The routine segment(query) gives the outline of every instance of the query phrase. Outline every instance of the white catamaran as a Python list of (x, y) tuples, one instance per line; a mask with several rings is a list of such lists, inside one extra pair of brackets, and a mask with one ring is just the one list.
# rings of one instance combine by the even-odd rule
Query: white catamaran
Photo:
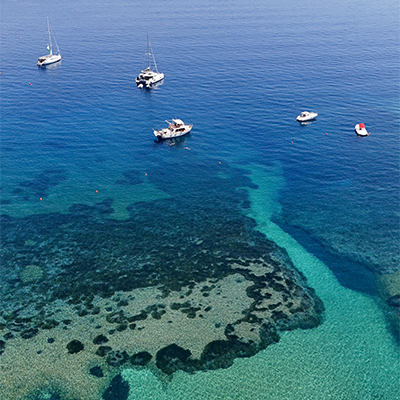
[[(49, 44), (47, 47), (49, 54), (46, 55), (38, 58), (37, 63), (38, 67), (44, 67), (47, 65), (55, 63), (61, 60), (61, 55), (55, 38), (54, 33), (51, 32), (48, 19), (47, 17), (47, 21), (49, 40)], [(52, 49), (52, 47), (51, 34), (53, 37), (57, 48), (58, 54), (53, 54)]]
[[(140, 73), (136, 79), (136, 83), (138, 87), (142, 89), (143, 87), (150, 88), (161, 82), (164, 78), (164, 74), (159, 72), (157, 66), (150, 42), (148, 32), (147, 35), (147, 44), (148, 50), (147, 54), (148, 58), (148, 67), (140, 72)], [(154, 69), (156, 70), (152, 70), (151, 62), (153, 61)]]

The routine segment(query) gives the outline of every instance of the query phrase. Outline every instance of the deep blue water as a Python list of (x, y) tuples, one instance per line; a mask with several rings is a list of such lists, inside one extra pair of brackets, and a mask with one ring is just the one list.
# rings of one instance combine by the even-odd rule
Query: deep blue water
[[(162, 172), (169, 176), (168, 193), (176, 202), (188, 192), (199, 191), (198, 201), (205, 204), (220, 188), (211, 184), (206, 187), (199, 171), (223, 165), (250, 171), (252, 164), (280, 166), (285, 184), (280, 193), (275, 221), (329, 267), (342, 285), (376, 297), (372, 273), (397, 271), (399, 267), (399, 177), (399, 3), (387, 0), (317, 2), (309, 0), (298, 3), (290, 1), (189, 1), (157, 2), (119, 1), (106, 4), (88, 0), (80, 2), (40, 1), (2, 1), (1, 8), (1, 186), (2, 213), (18, 218), (48, 212), (66, 212), (75, 203), (93, 204), (115, 194), (114, 205), (133, 203), (118, 190), (116, 183), (127, 171), (137, 171), (141, 178)], [(146, 29), (150, 35), (159, 70), (165, 74), (164, 84), (149, 92), (137, 89), (134, 80), (142, 66), (142, 57), (146, 49)], [(195, 125), (192, 133), (172, 146), (168, 142), (155, 143), (152, 128), (161, 128), (169, 118), (180, 118)], [(62, 54), (62, 62), (46, 69), (36, 68), (36, 59), (47, 52), (46, 16), (48, 16)], [(301, 126), (294, 119), (303, 110), (317, 111), (320, 115), (311, 125)], [(365, 138), (356, 137), (353, 125), (363, 121), (371, 135)], [(63, 175), (54, 181), (54, 173)]]
[[(100, 177), (136, 166), (145, 169), (167, 158), (184, 156), (164, 146), (154, 146), (151, 129), (162, 127), (166, 118), (178, 117), (195, 124), (192, 135), (186, 139), (194, 157), (245, 164), (250, 161), (265, 164), (280, 161), (287, 184), (282, 194), (283, 218), (289, 223), (307, 227), (307, 231), (323, 240), (325, 244), (385, 271), (396, 269), (398, 258), (393, 259), (398, 248), (399, 208), (398, 134), (399, 130), (398, 10), (394, 2), (372, 2), (367, 7), (364, 2), (327, 5), (311, 2), (295, 8), (289, 1), (278, 5), (266, 2), (224, 4), (175, 2), (139, 11), (134, 3), (124, 2), (108, 6), (87, 2), (71, 5), (52, 3), (39, 7), (35, 2), (6, 2), (2, 7), (2, 200), (12, 200), (13, 206), (29, 209), (29, 203), (19, 204), (10, 198), (10, 192), (18, 181), (50, 168), (63, 167), (71, 179), (76, 174), (91, 174), (94, 180), (99, 162), (106, 163)], [(165, 84), (150, 93), (136, 90), (134, 78), (140, 69), (146, 42), (146, 30), (149, 30), (159, 67), (166, 75)], [(45, 49), (47, 38), (43, 16), (48, 15), (63, 55), (62, 63), (46, 70), (33, 68), (34, 61)], [(292, 121), (303, 108), (319, 111), (318, 121), (304, 127)], [(363, 121), (372, 135), (367, 138), (358, 138), (353, 131), (354, 124)], [(366, 243), (357, 250), (354, 245), (361, 235)], [(340, 235), (345, 235), (347, 244), (340, 245)], [(174, 171), (178, 183), (180, 171)], [(346, 6), (346, 13), (338, 12)]]

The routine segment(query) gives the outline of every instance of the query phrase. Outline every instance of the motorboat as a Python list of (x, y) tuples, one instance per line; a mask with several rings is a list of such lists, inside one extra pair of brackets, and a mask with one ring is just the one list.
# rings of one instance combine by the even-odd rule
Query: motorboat
[(312, 121), (313, 120), (318, 116), (318, 113), (312, 112), (304, 111), (299, 115), (297, 116), (296, 120), (300, 122)]
[(368, 133), (365, 127), (365, 125), (364, 123), (360, 123), (355, 125), (355, 132), (360, 136), (367, 136), (371, 134), (369, 133)]
[[(61, 55), (54, 34), (50, 29), (49, 22), (48, 18), (47, 17), (47, 21), (49, 40), (49, 45), (47, 46), (48, 52), (48, 54), (38, 58), (37, 63), (38, 67), (44, 67), (48, 65), (53, 64), (61, 60)], [(52, 47), (52, 42), (51, 37), (52, 35), (57, 48), (58, 54), (53, 54)]]
[(188, 134), (191, 130), (194, 124), (186, 125), (182, 120), (178, 119), (172, 119), (172, 122), (166, 121), (168, 123), (168, 127), (163, 129), (157, 130), (152, 130), (154, 131), (154, 135), (159, 139), (170, 139), (179, 137)]
[[(162, 83), (161, 82), (164, 78), (164, 74), (159, 72), (157, 66), (154, 55), (149, 38), (148, 32), (147, 35), (147, 44), (148, 50), (147, 54), (148, 58), (148, 67), (142, 70), (136, 79), (136, 84), (140, 89), (145, 88), (150, 88)], [(152, 61), (153, 63), (153, 70), (152, 67)]]

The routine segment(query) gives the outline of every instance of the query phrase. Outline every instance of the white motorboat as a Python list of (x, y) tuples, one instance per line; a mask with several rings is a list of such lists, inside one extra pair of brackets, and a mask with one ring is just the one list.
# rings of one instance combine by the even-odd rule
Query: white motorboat
[(318, 113), (312, 112), (304, 111), (299, 115), (297, 116), (296, 120), (300, 122), (312, 121), (313, 120), (318, 116)]
[(367, 136), (371, 134), (369, 133), (368, 133), (365, 127), (365, 124), (361, 123), (355, 125), (355, 132), (360, 136)]
[[(150, 88), (156, 86), (156, 84), (160, 84), (164, 78), (164, 74), (159, 72), (157, 66), (150, 42), (148, 32), (147, 34), (147, 44), (148, 50), (147, 54), (148, 58), (148, 67), (141, 71), (136, 79), (136, 83), (139, 88)], [(153, 60), (154, 70), (152, 70), (152, 62)]]
[[(49, 45), (47, 46), (48, 52), (49, 54), (46, 55), (38, 58), (37, 63), (38, 67), (44, 67), (51, 64), (55, 63), (61, 60), (61, 55), (55, 38), (54, 33), (50, 30), (49, 21), (47, 17), (48, 32), (49, 38)], [(52, 49), (52, 45), (51, 36), (53, 36), (55, 43), (57, 48), (58, 54), (53, 54)]]
[(160, 130), (152, 130), (154, 131), (154, 135), (159, 139), (167, 139), (176, 138), (188, 134), (191, 130), (193, 126), (193, 124), (187, 125), (185, 125), (183, 121), (179, 119), (172, 119), (172, 122), (166, 121), (169, 124), (168, 127)]

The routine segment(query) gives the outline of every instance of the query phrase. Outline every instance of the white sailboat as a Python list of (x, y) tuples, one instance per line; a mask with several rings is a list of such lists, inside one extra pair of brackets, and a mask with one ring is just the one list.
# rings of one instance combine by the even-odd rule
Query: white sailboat
[[(54, 33), (52, 33), (50, 29), (48, 17), (47, 16), (47, 21), (49, 40), (49, 44), (47, 47), (49, 54), (46, 55), (38, 58), (37, 63), (38, 67), (44, 67), (47, 65), (55, 63), (61, 60), (61, 56), (59, 48), (55, 38)], [(58, 54), (53, 54), (52, 47), (52, 45), (51, 34), (53, 37), (57, 48)]]
[[(140, 73), (136, 79), (136, 83), (139, 88), (144, 88), (142, 87), (150, 88), (155, 86), (160, 83), (164, 78), (164, 74), (159, 72), (157, 66), (154, 55), (149, 38), (148, 31), (147, 34), (147, 44), (148, 50), (147, 54), (148, 58), (148, 67), (140, 72)], [(152, 70), (152, 62), (153, 60), (154, 70)]]

